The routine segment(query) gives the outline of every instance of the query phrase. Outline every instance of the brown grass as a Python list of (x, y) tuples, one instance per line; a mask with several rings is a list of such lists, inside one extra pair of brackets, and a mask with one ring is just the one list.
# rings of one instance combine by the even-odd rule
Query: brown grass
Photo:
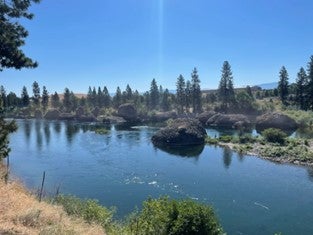
[[(40, 202), (19, 183), (15, 181), (5, 184), (3, 178), (0, 176), (0, 234), (17, 234), (30, 235), (35, 234), (50, 235), (54, 234), (63, 235), (81, 234), (92, 235), (105, 234), (104, 230), (99, 225), (90, 225), (79, 219), (69, 217), (65, 212), (62, 207), (54, 205), (44, 202)], [(4, 172), (3, 166), (0, 166), (0, 174)]]

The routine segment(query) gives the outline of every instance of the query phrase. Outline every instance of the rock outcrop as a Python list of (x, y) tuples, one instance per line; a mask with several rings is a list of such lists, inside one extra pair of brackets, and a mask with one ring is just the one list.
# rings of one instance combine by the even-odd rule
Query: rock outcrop
[(261, 131), (265, 129), (271, 128), (275, 128), (287, 131), (296, 130), (298, 126), (295, 120), (284, 114), (280, 113), (267, 113), (257, 118), (256, 123), (256, 127), (257, 131)]
[(44, 117), (45, 119), (50, 120), (58, 120), (60, 116), (60, 112), (56, 109), (51, 109), (49, 110), (48, 110)]
[(206, 125), (206, 123), (208, 120), (209, 119), (216, 114), (218, 114), (214, 111), (206, 111), (208, 112), (204, 112), (200, 114), (199, 113), (198, 120), (204, 125)]
[(250, 125), (251, 127), (251, 122), (249, 120), (245, 115), (239, 114), (226, 114), (216, 113), (216, 114), (212, 116), (207, 120), (206, 125), (209, 126), (213, 126), (227, 128), (248, 128)]
[(186, 146), (203, 144), (207, 135), (206, 131), (198, 120), (194, 119), (187, 119), (181, 118), (183, 119), (176, 119), (170, 124), (167, 127), (163, 128), (153, 135), (151, 139), (154, 145), (159, 146)]
[(127, 121), (129, 122), (133, 122), (137, 121), (138, 117), (137, 115), (137, 111), (133, 104), (127, 103), (119, 106), (118, 111), (118, 116), (123, 118)]

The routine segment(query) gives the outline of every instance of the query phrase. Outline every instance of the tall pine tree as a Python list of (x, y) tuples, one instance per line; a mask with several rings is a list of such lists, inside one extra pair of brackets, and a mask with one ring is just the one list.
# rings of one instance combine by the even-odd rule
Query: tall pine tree
[(30, 103), (30, 98), (26, 87), (24, 86), (23, 86), (21, 95), (21, 99), (22, 105), (23, 107), (27, 107)]
[(307, 109), (305, 100), (306, 102), (306, 94), (307, 80), (307, 76), (305, 71), (303, 67), (301, 67), (300, 70), (297, 75), (296, 86), (296, 101), (301, 109), (305, 110), (306, 109)]
[(179, 112), (183, 114), (184, 106), (186, 106), (186, 86), (184, 77), (181, 75), (177, 78), (176, 87), (176, 98), (177, 104), (179, 108)]
[(283, 66), (280, 71), (279, 75), (278, 90), (279, 95), (282, 102), (285, 106), (287, 104), (288, 88), (289, 85), (288, 80), (288, 73), (285, 67)]
[(192, 100), (193, 112), (196, 113), (201, 112), (202, 108), (202, 96), (200, 84), (200, 81), (197, 69), (195, 67), (191, 75), (191, 94)]

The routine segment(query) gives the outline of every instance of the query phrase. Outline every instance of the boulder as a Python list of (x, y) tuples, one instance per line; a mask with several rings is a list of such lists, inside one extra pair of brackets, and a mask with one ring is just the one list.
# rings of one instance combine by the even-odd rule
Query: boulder
[(256, 124), (256, 129), (257, 131), (261, 131), (265, 129), (271, 128), (275, 128), (280, 129), (285, 131), (289, 131), (296, 130), (298, 126), (295, 120), (284, 114), (274, 112), (276, 113), (267, 113), (261, 116), (257, 117)]
[(125, 119), (126, 121), (131, 122), (137, 121), (138, 117), (137, 115), (137, 111), (133, 104), (127, 103), (119, 106), (118, 111), (118, 116), (119, 116)]
[(75, 120), (75, 116), (73, 114), (69, 113), (61, 113), (59, 117), (59, 120), (63, 120), (70, 121)]
[(198, 120), (204, 125), (205, 125), (208, 119), (215, 115), (217, 113), (214, 111), (207, 111), (205, 112), (204, 112), (200, 114), (199, 113)]
[(214, 126), (228, 128), (248, 128), (251, 124), (247, 116), (240, 114), (226, 114), (216, 113), (216, 114), (209, 118), (206, 123), (207, 126)]
[(35, 111), (34, 115), (36, 119), (42, 119), (43, 118), (43, 114), (42, 114), (41, 110), (37, 110), (39, 109), (35, 110)]
[(80, 122), (95, 122), (96, 120), (96, 119), (92, 114), (90, 115), (86, 115), (76, 116), (75, 119)]
[(169, 111), (167, 112), (157, 112), (152, 115), (151, 114), (150, 120), (154, 122), (161, 122), (165, 121), (169, 119), (172, 119), (177, 118), (177, 113), (174, 111)]
[(186, 146), (203, 144), (207, 135), (206, 131), (198, 120), (194, 119), (180, 118), (182, 119), (176, 119), (170, 124), (166, 127), (161, 129), (152, 136), (152, 141), (154, 145), (159, 146)]
[(58, 120), (60, 116), (60, 112), (56, 109), (51, 109), (49, 110), (48, 110), (44, 117), (45, 119), (50, 120)]

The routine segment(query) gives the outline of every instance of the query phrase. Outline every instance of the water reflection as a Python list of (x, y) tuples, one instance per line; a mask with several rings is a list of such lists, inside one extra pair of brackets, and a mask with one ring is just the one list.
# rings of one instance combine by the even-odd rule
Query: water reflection
[(36, 120), (35, 123), (36, 140), (38, 150), (41, 150), (42, 148), (43, 142), (43, 138), (41, 130), (42, 126), (42, 121), (38, 120)]
[(47, 145), (49, 145), (50, 141), (51, 134), (50, 129), (50, 123), (46, 122), (44, 124), (44, 132)]
[(28, 120), (25, 120), (24, 125), (24, 131), (26, 139), (26, 140), (29, 144), (31, 134), (32, 122)]
[(73, 140), (75, 136), (80, 130), (80, 126), (74, 123), (68, 122), (67, 124), (66, 122), (66, 127), (65, 132), (68, 144), (72, 144)]
[(307, 167), (308, 176), (309, 180), (313, 182), (313, 167), (309, 167), (308, 169)]
[(204, 149), (204, 145), (198, 145), (194, 146), (174, 146), (176, 147), (170, 146), (159, 146), (154, 148), (159, 149), (163, 151), (172, 155), (176, 155), (183, 157), (194, 157), (198, 158), (201, 153), (202, 153)]
[(61, 123), (59, 122), (55, 122), (53, 123), (54, 131), (59, 134), (61, 131)]
[(223, 149), (223, 160), (224, 166), (227, 170), (230, 166), (232, 161), (232, 156), (233, 152), (230, 148), (226, 147), (224, 148)]

